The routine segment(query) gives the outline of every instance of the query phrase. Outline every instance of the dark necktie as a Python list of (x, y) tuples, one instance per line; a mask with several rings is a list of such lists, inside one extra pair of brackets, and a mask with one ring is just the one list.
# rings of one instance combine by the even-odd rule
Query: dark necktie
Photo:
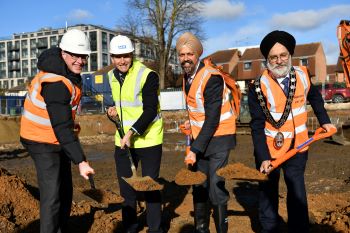
[(286, 96), (288, 96), (289, 84), (289, 79), (287, 76), (282, 82), (282, 83), (284, 86), (283, 90)]

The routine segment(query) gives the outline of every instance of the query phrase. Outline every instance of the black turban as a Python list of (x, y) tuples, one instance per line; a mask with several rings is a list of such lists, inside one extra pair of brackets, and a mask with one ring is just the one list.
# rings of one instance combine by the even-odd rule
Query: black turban
[(267, 59), (267, 57), (271, 49), (277, 42), (281, 44), (286, 47), (290, 54), (293, 56), (296, 43), (295, 39), (292, 35), (287, 32), (283, 31), (275, 30), (266, 35), (263, 39), (260, 44), (260, 50), (263, 56)]

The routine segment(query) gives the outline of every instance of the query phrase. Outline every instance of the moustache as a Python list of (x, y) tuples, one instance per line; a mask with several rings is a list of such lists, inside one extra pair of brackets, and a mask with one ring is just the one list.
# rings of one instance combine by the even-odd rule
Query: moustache
[(182, 66), (186, 64), (187, 63), (191, 64), (192, 66), (193, 62), (194, 61), (188, 60), (184, 61), (181, 63)]

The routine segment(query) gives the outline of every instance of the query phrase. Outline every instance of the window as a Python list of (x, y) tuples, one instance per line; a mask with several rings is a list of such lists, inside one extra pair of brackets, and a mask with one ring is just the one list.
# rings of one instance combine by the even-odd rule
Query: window
[(22, 58), (28, 58), (28, 49), (27, 48), (25, 49), (22, 48)]
[(51, 36), (50, 39), (50, 47), (56, 47), (57, 45), (57, 37), (55, 36)]
[(106, 54), (102, 54), (102, 65), (103, 67), (108, 65), (108, 55)]
[(300, 65), (305, 66), (309, 65), (308, 64), (308, 59), (307, 58), (304, 58), (300, 59)]
[(37, 43), (37, 47), (40, 48), (48, 48), (48, 41), (46, 37), (44, 38), (39, 38)]
[(89, 34), (90, 43), (91, 47), (91, 51), (97, 51), (97, 32), (95, 31), (91, 32)]
[(2, 61), (6, 60), (6, 58), (5, 51), (0, 51), (0, 61)]
[(97, 55), (96, 53), (92, 53), (90, 56), (90, 71), (96, 71), (98, 67), (97, 62)]
[(28, 68), (28, 60), (22, 60), (22, 68)]
[(251, 70), (252, 63), (250, 62), (245, 62), (244, 65), (244, 70)]
[(28, 47), (28, 41), (26, 40), (22, 40), (21, 43), (21, 48), (23, 49), (27, 49)]
[(0, 43), (0, 51), (5, 50), (5, 43)]
[(30, 42), (30, 48), (36, 48), (36, 39), (31, 39)]
[(102, 51), (103, 53), (107, 53), (108, 52), (107, 37), (107, 33), (103, 32), (102, 33)]

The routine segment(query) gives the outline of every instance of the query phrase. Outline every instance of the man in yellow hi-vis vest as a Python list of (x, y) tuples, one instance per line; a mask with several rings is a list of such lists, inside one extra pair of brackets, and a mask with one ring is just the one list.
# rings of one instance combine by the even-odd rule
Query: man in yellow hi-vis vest
[[(137, 232), (138, 223), (137, 222), (136, 204), (137, 198), (136, 191), (123, 180), (122, 177), (131, 177), (132, 173), (125, 146), (129, 147), (136, 168), (141, 161), (142, 166), (142, 176), (149, 176), (153, 179), (158, 179), (162, 154), (163, 132), (163, 122), (161, 116), (159, 98), (160, 94), (159, 85), (159, 79), (158, 75), (133, 57), (134, 46), (128, 37), (122, 35), (118, 35), (113, 38), (110, 43), (110, 49), (111, 59), (115, 68), (108, 73), (113, 99), (115, 106), (109, 108), (107, 114), (113, 117), (117, 115), (120, 119), (125, 136), (121, 139), (117, 131), (115, 137), (115, 161), (121, 196), (125, 199), (122, 208), (122, 220), (124, 231), (131, 233)], [(162, 233), (161, 224), (161, 196), (160, 191), (149, 191), (144, 193), (146, 203), (148, 232)]]

